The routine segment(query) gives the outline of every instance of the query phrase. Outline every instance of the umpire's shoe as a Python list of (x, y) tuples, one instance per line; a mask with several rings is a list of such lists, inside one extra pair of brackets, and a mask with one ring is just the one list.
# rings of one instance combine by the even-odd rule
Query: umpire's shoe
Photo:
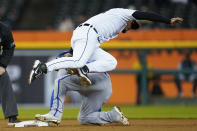
[(35, 115), (35, 119), (38, 120), (46, 122), (51, 122), (58, 125), (59, 123), (60, 125), (61, 120), (54, 116), (48, 113), (49, 114), (40, 115), (42, 114), (37, 114)]
[(12, 116), (8, 118), (8, 126), (13, 126), (17, 123), (21, 122), (16, 116)]
[(122, 123), (124, 125), (130, 125), (128, 118), (126, 118), (126, 116), (121, 112), (120, 108), (115, 106), (114, 109), (115, 113), (116, 111), (118, 122)]
[(90, 86), (92, 83), (90, 79), (88, 78), (87, 73), (89, 73), (89, 70), (87, 66), (86, 65), (83, 67), (76, 70), (78, 70), (78, 74), (80, 83), (80, 85), (85, 86)]
[(34, 65), (33, 63), (33, 68), (30, 73), (28, 81), (28, 84), (30, 84), (37, 78), (42, 74), (47, 73), (47, 69), (46, 64), (42, 63), (38, 60), (35, 60)]

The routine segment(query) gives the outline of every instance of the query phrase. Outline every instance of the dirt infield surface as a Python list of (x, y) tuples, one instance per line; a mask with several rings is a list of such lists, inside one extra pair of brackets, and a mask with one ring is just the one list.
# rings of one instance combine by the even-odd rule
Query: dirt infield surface
[(0, 120), (0, 131), (197, 131), (197, 119), (130, 119), (131, 126), (122, 126), (121, 124), (117, 123), (112, 124), (108, 125), (101, 126), (89, 125), (80, 125), (78, 121), (76, 120), (63, 120), (59, 126), (45, 127), (30, 127), (20, 128), (8, 127), (7, 124), (7, 120)]

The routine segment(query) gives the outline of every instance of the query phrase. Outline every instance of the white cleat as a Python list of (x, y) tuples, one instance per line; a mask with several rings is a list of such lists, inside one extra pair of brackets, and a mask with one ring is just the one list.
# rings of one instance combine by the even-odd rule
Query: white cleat
[(60, 124), (61, 120), (54, 116), (50, 114), (43, 114), (45, 115), (36, 114), (35, 117), (36, 120), (38, 120), (46, 122), (51, 122), (58, 125)]
[(121, 112), (120, 108), (115, 106), (114, 109), (116, 112), (118, 116), (119, 122), (123, 124), (124, 125), (130, 125), (128, 118), (125, 117), (127, 116), (123, 116), (125, 115)]
[(28, 82), (29, 86), (32, 82), (33, 81), (41, 74), (38, 74), (38, 66), (41, 62), (39, 60), (35, 60), (34, 65), (33, 63), (33, 67), (31, 71), (29, 77)]

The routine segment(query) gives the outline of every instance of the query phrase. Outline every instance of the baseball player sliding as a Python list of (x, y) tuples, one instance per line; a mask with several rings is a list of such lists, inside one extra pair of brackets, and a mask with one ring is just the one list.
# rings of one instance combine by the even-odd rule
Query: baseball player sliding
[[(168, 24), (172, 26), (177, 23), (182, 23), (183, 19), (178, 17), (169, 19), (156, 13), (151, 12), (147, 12), (135, 10), (118, 8), (114, 8), (107, 11), (94, 16), (85, 22), (81, 24), (73, 31), (73, 35), (71, 39), (71, 45), (73, 52), (73, 57), (63, 57), (50, 61), (46, 63), (43, 63), (38, 60), (35, 61), (31, 72), (29, 78), (29, 84), (31, 84), (36, 78), (42, 74), (56, 70), (61, 69), (73, 69), (73, 68), (77, 69), (79, 80), (81, 83), (87, 86), (91, 85), (91, 81), (88, 77), (88, 73), (97, 72), (105, 72), (110, 71), (116, 68), (117, 62), (115, 58), (111, 55), (105, 51), (98, 47), (103, 43), (118, 36), (119, 33), (125, 33), (129, 30), (133, 29), (137, 29), (141, 26), (136, 20), (147, 20), (156, 22), (160, 22)], [(87, 61), (91, 61), (88, 64)]]

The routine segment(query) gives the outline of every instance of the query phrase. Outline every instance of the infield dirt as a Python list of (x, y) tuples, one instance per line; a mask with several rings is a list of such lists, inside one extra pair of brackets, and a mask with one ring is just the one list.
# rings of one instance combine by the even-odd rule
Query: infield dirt
[(94, 125), (82, 125), (76, 120), (63, 120), (59, 126), (53, 125), (55, 126), (49, 127), (34, 127), (16, 128), (7, 126), (7, 120), (0, 120), (0, 131), (197, 131), (197, 119), (130, 119), (131, 126), (122, 126), (121, 124), (117, 123), (102, 126)]

